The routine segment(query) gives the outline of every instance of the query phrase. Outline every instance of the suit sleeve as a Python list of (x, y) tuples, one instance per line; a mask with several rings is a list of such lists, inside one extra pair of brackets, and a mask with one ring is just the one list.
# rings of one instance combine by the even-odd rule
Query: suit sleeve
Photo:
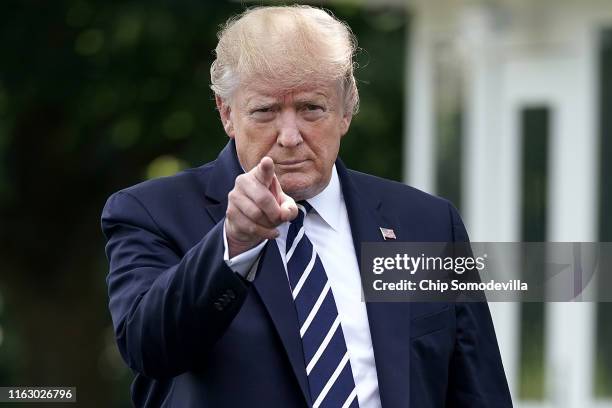
[(190, 250), (183, 256), (178, 255), (171, 242), (160, 230), (147, 210), (138, 199), (128, 192), (118, 192), (108, 199), (102, 215), (102, 229), (107, 239), (106, 252), (110, 265), (110, 271), (107, 278), (109, 302), (117, 343), (122, 356), (131, 369), (148, 377), (157, 379), (173, 377), (191, 369), (200, 361), (222, 335), (239, 310), (246, 296), (247, 288), (245, 281), (229, 269), (223, 258), (223, 220), (216, 225)]
[[(446, 408), (512, 408), (512, 403), (502, 363), (499, 349), (488, 305), (486, 302), (477, 302), (459, 303), (455, 305), (457, 326), (455, 348), (450, 364), (449, 375), (449, 384), (446, 404)], [(469, 242), (469, 238), (464, 225), (456, 209), (449, 204), (451, 215), (454, 242)]]

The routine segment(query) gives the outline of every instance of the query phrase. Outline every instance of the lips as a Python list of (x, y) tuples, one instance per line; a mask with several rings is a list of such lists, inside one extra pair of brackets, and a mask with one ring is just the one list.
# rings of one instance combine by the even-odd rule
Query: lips
[(276, 164), (281, 165), (287, 166), (296, 165), (300, 164), (305, 162), (307, 160), (286, 160), (282, 161), (276, 162)]

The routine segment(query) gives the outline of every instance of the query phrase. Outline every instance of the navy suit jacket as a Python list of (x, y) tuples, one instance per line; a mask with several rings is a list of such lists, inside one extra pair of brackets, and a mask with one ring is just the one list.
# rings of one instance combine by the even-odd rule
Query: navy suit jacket
[[(242, 170), (237, 159), (234, 142), (230, 141), (215, 161), (170, 177), (148, 181), (111, 195), (103, 211), (102, 225), (107, 241), (106, 251), (110, 262), (110, 272), (107, 278), (110, 310), (121, 355), (135, 374), (132, 390), (133, 403), (139, 407), (307, 407), (311, 405), (297, 318), (277, 245), (273, 241), (265, 246), (254, 281), (248, 283), (228, 268), (223, 260), (223, 226), (228, 194)], [(382, 407), (399, 408), (461, 407), (466, 408), (504, 408), (512, 406), (487, 303), (372, 303), (367, 305)], [(349, 170), (338, 160), (336, 165), (349, 217), (356, 252), (359, 258), (361, 243), (382, 241), (379, 227), (393, 228), (398, 241), (438, 242), (467, 241), (468, 237), (458, 213), (450, 203), (402, 184)]]

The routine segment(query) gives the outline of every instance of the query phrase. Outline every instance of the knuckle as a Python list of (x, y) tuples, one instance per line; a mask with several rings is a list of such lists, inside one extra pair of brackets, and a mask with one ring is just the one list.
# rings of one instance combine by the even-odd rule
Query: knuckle
[(235, 187), (239, 187), (243, 186), (243, 185), (245, 181), (246, 176), (247, 178), (247, 174), (242, 174), (238, 176), (237, 176), (235, 180)]
[(251, 210), (251, 215), (250, 213), (251, 218), (258, 220), (261, 219), (263, 214), (260, 208), (256, 207), (253, 207)]
[(256, 194), (254, 195), (253, 200), (257, 205), (260, 208), (264, 207), (268, 202), (270, 198), (270, 197), (267, 193), (267, 191), (262, 188), (258, 189)]
[(255, 195), (254, 193), (253, 199), (254, 203), (258, 206), (257, 207), (261, 209), (265, 203), (266, 202), (266, 198), (265, 191), (260, 190), (259, 189)]
[(254, 220), (254, 211), (252, 207), (248, 206), (247, 207), (243, 209), (244, 214), (249, 218), (249, 219)]
[(249, 224), (246, 228), (246, 232), (250, 235), (256, 235), (257, 233), (257, 227), (253, 224)]

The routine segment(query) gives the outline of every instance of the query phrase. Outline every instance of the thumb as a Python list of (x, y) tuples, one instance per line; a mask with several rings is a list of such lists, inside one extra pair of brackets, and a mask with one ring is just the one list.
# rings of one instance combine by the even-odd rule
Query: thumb
[(282, 196), (282, 201), (280, 205), (281, 213), (281, 218), (285, 221), (290, 221), (296, 218), (298, 214), (298, 208), (293, 198), (287, 195), (283, 191)]
[(283, 192), (282, 188), (275, 174), (271, 185), (271, 189), (280, 207), (281, 215), (281, 219), (284, 221), (290, 221), (297, 217), (298, 209), (296, 204), (293, 198)]
[(272, 181), (275, 177), (274, 168), (274, 163), (272, 159), (268, 156), (264, 156), (256, 167), (252, 170), (254, 175), (258, 181), (268, 188), (271, 186)]

